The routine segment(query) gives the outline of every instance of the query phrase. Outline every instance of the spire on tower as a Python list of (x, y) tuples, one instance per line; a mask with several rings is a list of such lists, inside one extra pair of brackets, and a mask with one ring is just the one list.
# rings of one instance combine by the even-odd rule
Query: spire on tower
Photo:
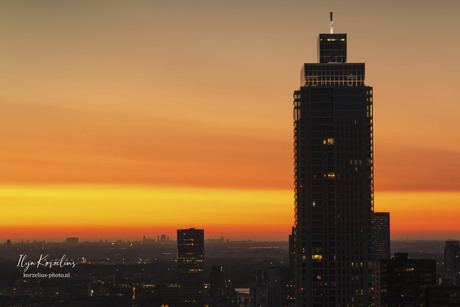
[(330, 11), (330, 34), (333, 34), (333, 11)]

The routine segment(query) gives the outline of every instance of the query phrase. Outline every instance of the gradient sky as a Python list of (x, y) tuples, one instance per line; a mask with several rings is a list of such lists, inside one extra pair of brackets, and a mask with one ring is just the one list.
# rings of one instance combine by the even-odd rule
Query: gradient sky
[(316, 62), (316, 35), (328, 32), (328, 11), (334, 10), (335, 32), (348, 32), (348, 62), (366, 62), (366, 83), (374, 87), (375, 211), (391, 211), (393, 238), (460, 238), (460, 196), (460, 100), (456, 92), (460, 72), (459, 1), (262, 1), (91, 1), (0, 1), (0, 206), (0, 238), (29, 239), (50, 238), (60, 240), (68, 236), (87, 238), (140, 238), (144, 234), (153, 237), (160, 233), (174, 234), (177, 227), (203, 227), (207, 237), (285, 239), (293, 222), (293, 180), (292, 93), (299, 85), (300, 68), (304, 62)]

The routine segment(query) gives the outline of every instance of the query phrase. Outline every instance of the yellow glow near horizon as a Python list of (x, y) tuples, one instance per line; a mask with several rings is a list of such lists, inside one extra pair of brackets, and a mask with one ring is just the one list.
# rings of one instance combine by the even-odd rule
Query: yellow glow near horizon
[(269, 223), (275, 225), (283, 225), (292, 224), (293, 216), (293, 195), (292, 191), (278, 190), (269, 191), (259, 190), (246, 190), (145, 186), (126, 186), (57, 185), (53, 186), (0, 186), (0, 200), (5, 205), (0, 222), (4, 226), (46, 226), (55, 225), (80, 226), (84, 225), (131, 226), (148, 225), (165, 226), (190, 224), (195, 225), (265, 225)]
[[(104, 185), (38, 185), (34, 186), (2, 185), (0, 189), (0, 202), (4, 204), (0, 222), (2, 229), (15, 229), (22, 227), (26, 230), (23, 236), (27, 237), (41, 229), (71, 229), (74, 234), (88, 237), (89, 229), (105, 229), (120, 237), (139, 237), (145, 229), (166, 229), (170, 234), (175, 228), (188, 227), (200, 227), (212, 230), (211, 233), (228, 237), (244, 235), (248, 238), (254, 237), (275, 238), (286, 238), (293, 223), (293, 190), (257, 190), (154, 186)], [(460, 201), (460, 192), (378, 192), (376, 196), (376, 211), (391, 211), (391, 227), (393, 238), (417, 237), (434, 238), (444, 238), (449, 235), (458, 236), (460, 232), (457, 221), (451, 216), (458, 216), (458, 205)]]
[(376, 203), (376, 211), (390, 211), (390, 222), (393, 235), (400, 238), (424, 233), (424, 239), (444, 237), (446, 240), (449, 235), (456, 236), (460, 236), (460, 227), (458, 223), (459, 210), (460, 198), (460, 192), (388, 192), (386, 193), (376, 193), (375, 201)]

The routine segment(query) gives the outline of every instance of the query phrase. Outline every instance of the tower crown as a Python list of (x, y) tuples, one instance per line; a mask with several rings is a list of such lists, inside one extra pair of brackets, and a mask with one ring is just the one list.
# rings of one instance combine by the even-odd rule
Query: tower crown
[(318, 41), (318, 63), (346, 63), (347, 59), (347, 34), (319, 34)]

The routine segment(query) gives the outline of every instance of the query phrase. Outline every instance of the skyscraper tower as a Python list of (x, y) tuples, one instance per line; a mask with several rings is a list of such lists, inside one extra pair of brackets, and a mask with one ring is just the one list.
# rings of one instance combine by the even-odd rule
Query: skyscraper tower
[(371, 221), (373, 209), (373, 112), (372, 108), (373, 88), (365, 85), (365, 63), (347, 63), (347, 34), (333, 34), (331, 13), (331, 33), (318, 35), (318, 63), (307, 63), (302, 66), (300, 89), (294, 92), (295, 207), (296, 264), (297, 306), (368, 306), (372, 303), (373, 291), (371, 238)]
[(450, 280), (450, 283), (457, 286), (460, 281), (460, 245), (459, 241), (446, 241), (445, 246), (444, 252), (445, 274), (445, 278)]
[(372, 240), (373, 252), (374, 260), (385, 259), (390, 259), (390, 212), (374, 212), (372, 219)]
[(182, 301), (184, 304), (192, 306), (199, 305), (203, 296), (203, 272), (204, 250), (204, 230), (202, 229), (188, 228), (190, 229), (177, 229), (177, 246), (178, 250), (177, 255), (178, 279), (180, 288), (180, 293)]

